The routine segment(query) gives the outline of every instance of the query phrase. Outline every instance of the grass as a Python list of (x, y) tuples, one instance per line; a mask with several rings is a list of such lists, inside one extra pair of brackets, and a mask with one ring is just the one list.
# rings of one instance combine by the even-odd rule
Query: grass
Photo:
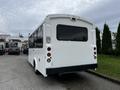
[(98, 67), (96, 71), (97, 72), (108, 76), (116, 79), (120, 80), (120, 57), (107, 55), (98, 55)]

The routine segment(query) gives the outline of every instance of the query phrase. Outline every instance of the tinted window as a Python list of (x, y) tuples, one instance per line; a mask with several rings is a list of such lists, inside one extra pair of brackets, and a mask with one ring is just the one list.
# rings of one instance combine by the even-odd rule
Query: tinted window
[(0, 45), (0, 50), (4, 49), (3, 48), (3, 45)]
[(43, 30), (41, 29), (40, 28), (37, 32), (36, 40), (35, 43), (35, 47), (38, 48), (42, 48), (43, 46)]
[(7, 48), (9, 48), (9, 43), (6, 43), (5, 46)]
[(12, 43), (11, 42), (10, 47), (18, 47), (18, 43)]
[(41, 25), (29, 38), (29, 48), (42, 48), (43, 46), (43, 30)]
[(75, 26), (63, 25), (59, 25), (61, 24), (57, 25), (57, 38), (58, 40), (69, 41), (87, 41), (88, 39), (88, 31), (86, 27), (79, 27)]
[(29, 48), (33, 48), (34, 47), (33, 36), (32, 34), (29, 38)]

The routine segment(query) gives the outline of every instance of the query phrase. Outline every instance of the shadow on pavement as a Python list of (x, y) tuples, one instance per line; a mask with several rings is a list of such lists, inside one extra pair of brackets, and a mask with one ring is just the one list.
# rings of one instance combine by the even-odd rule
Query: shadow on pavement
[(54, 81), (58, 83), (60, 83), (69, 90), (78, 90), (78, 88), (85, 86), (88, 82), (89, 84), (89, 79), (85, 76), (83, 75), (85, 74), (80, 74), (83, 72), (79, 73), (70, 73), (59, 75), (48, 76), (47, 78), (48, 82), (50, 79), (50, 81)]

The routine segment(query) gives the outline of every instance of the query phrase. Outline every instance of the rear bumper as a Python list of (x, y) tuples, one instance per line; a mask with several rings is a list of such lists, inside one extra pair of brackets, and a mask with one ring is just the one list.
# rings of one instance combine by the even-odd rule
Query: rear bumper
[(8, 54), (19, 54), (21, 52), (19, 51), (8, 51)]
[(97, 64), (90, 64), (86, 65), (74, 66), (63, 67), (57, 68), (47, 68), (46, 70), (46, 74), (49, 75), (59, 73), (72, 72), (83, 71), (84, 70), (93, 69), (97, 68)]

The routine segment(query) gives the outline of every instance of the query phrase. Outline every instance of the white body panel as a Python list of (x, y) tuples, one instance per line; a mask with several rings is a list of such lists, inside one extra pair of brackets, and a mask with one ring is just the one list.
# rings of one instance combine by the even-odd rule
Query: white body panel
[[(96, 64), (98, 60), (94, 59), (94, 47), (96, 47), (95, 30), (94, 25), (91, 23), (85, 20), (75, 16), (69, 15), (50, 15), (49, 17), (48, 15), (43, 24), (43, 48), (35, 48), (29, 49), (29, 57), (28, 61), (33, 65), (33, 60), (35, 60), (37, 68), (37, 70), (41, 72), (44, 76), (47, 76), (46, 69), (49, 68), (57, 68), (73, 66), (86, 65), (92, 64)], [(56, 35), (56, 26), (59, 24), (67, 25), (71, 26), (86, 27), (88, 30), (88, 39), (86, 42), (76, 41), (78, 42), (68, 41), (61, 41), (57, 40)], [(51, 52), (50, 50), (51, 56), (51, 62), (48, 63), (47, 60), (48, 57), (47, 56), (48, 50), (47, 52), (47, 47), (51, 47)], [(51, 42), (50, 43), (46, 43), (46, 37), (50, 37), (51, 38)], [(76, 20), (74, 21), (71, 20), (71, 18), (76, 18)]]

